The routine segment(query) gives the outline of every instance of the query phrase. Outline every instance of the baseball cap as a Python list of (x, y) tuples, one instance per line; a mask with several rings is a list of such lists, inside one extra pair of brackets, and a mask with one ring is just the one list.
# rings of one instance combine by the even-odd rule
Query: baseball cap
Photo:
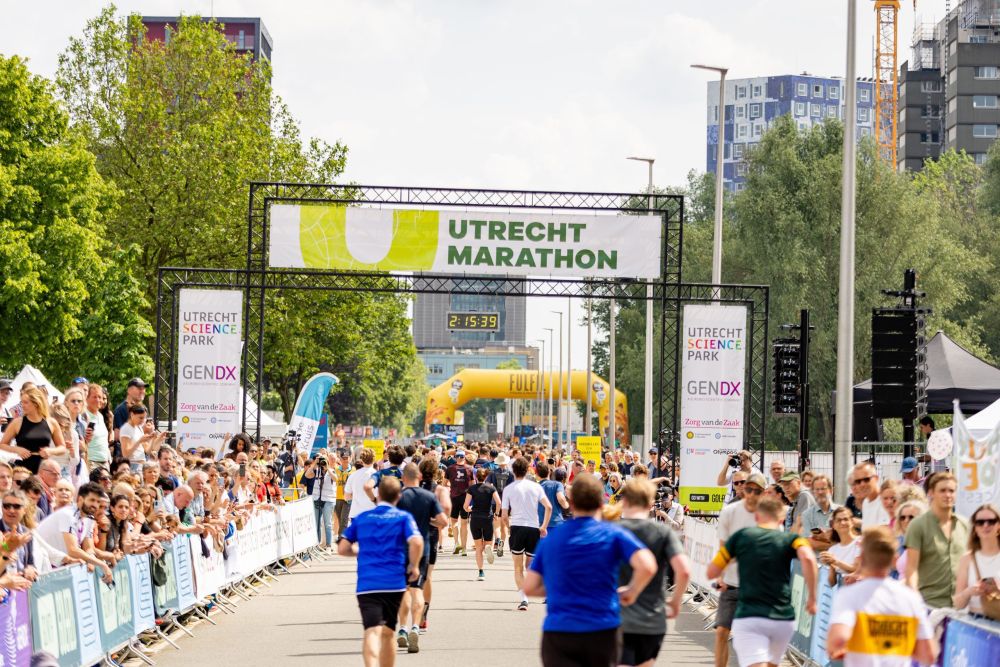
[(0, 390), (7, 389), (12, 389), (12, 380), (4, 378), (0, 380)]
[(127, 387), (135, 387), (146, 388), (146, 383), (142, 379), (138, 377), (134, 377), (128, 381)]
[(458, 457), (465, 457), (467, 453), (463, 450), (459, 449), (458, 451), (457, 449), (455, 456)]
[(658, 450), (654, 447), (650, 447), (647, 453), (652, 454), (658, 453), (657, 452)]
[(914, 457), (905, 457), (902, 461), (901, 473), (906, 473), (910, 472), (918, 468), (918, 460)]
[(85, 377), (81, 376), (77, 376), (79, 377), (74, 378), (71, 384), (76, 385), (85, 384), (89, 384), (89, 380)]
[(791, 471), (786, 473), (778, 480), (781, 482), (787, 482), (791, 481), (800, 480), (800, 477), (797, 472)]
[(755, 472), (750, 474), (746, 481), (747, 484), (753, 484), (757, 486), (763, 490), (767, 488), (768, 486), (767, 482), (764, 476), (759, 472)]

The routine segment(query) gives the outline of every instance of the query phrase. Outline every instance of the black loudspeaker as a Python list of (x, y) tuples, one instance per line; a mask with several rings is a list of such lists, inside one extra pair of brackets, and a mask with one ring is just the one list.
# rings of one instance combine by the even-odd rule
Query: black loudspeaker
[(874, 309), (872, 317), (872, 407), (875, 418), (897, 418), (913, 420), (926, 413), (927, 366), (926, 357), (925, 320), (923, 312), (911, 309)]

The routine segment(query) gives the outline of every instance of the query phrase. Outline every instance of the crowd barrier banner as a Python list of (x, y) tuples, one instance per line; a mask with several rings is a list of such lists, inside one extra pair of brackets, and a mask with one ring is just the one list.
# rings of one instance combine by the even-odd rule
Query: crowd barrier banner
[(278, 508), (276, 519), (276, 550), (278, 558), (287, 558), (295, 553), (292, 535), (293, 537), (293, 505), (287, 504)]
[[(82, 610), (74, 605), (73, 568), (64, 568), (42, 576), (31, 586), (29, 598), (32, 623), (33, 650), (45, 650), (55, 657), (61, 666), (71, 667), (82, 664), (80, 646), (78, 617)], [(93, 634), (98, 635), (95, 626)]]
[(826, 651), (826, 643), (832, 609), (833, 598), (837, 588), (829, 586), (829, 572), (827, 566), (820, 566), (817, 585), (817, 614), (811, 615), (805, 609), (808, 598), (802, 567), (798, 559), (792, 562), (792, 603), (796, 616), (795, 630), (790, 643), (792, 647), (818, 665), (826, 666), (839, 665), (838, 661), (831, 661)]
[(132, 586), (132, 603), (135, 633), (140, 633), (155, 627), (154, 590), (150, 568), (150, 555), (130, 555), (125, 559), (131, 576)]
[(291, 520), (291, 529), (293, 552), (297, 553), (318, 545), (319, 541), (312, 499), (308, 499), (286, 505), (283, 509), (286, 509)]
[(182, 535), (172, 540), (177, 592), (177, 611), (184, 611), (193, 606), (197, 601), (197, 596), (195, 592), (192, 567), (191, 546), (188, 536)]
[(711, 560), (718, 550), (719, 541), (718, 540), (716, 526), (692, 517), (685, 518), (683, 541), (687, 552), (692, 561), (691, 579), (694, 583), (707, 590), (711, 590), (712, 581), (706, 576), (706, 570)]
[(27, 591), (11, 591), (7, 600), (4, 604), (0, 604), (0, 642), (4, 648), (0, 655), (0, 667), (27, 667), (30, 663), (32, 649), (31, 636), (29, 595)]
[(100, 580), (100, 571), (95, 571), (92, 575), (94, 589), (97, 593), (96, 597), (98, 617), (100, 624), (101, 645), (105, 647), (115, 647), (126, 643), (133, 634), (132, 584), (129, 570), (125, 561), (120, 561), (113, 570), (113, 584), (109, 585)]
[(947, 626), (942, 651), (941, 665), (970, 667), (982, 665), (997, 665), (1000, 658), (1000, 623), (980, 619), (974, 620), (952, 616)]
[(154, 598), (156, 609), (161, 616), (169, 610), (177, 611), (179, 607), (177, 579), (173, 542), (163, 542), (164, 555), (161, 560), (165, 574), (166, 580), (164, 585), (155, 587)]
[(100, 660), (101, 650), (100, 625), (97, 606), (97, 592), (94, 586), (94, 578), (82, 564), (71, 567), (71, 572), (81, 660), (85, 665)]
[[(214, 541), (210, 539), (202, 541), (196, 536), (189, 536), (189, 543), (193, 546), (192, 553), (194, 567), (195, 587), (197, 597), (201, 599), (216, 593), (227, 583), (225, 559), (221, 551), (216, 551)], [(202, 552), (202, 545), (206, 546), (209, 554), (206, 558)]]

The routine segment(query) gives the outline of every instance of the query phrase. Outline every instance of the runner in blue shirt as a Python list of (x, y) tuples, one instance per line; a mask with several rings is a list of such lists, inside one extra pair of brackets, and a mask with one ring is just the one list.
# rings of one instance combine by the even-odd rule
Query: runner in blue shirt
[[(563, 510), (568, 509), (569, 505), (565, 495), (565, 488), (562, 482), (548, 479), (550, 474), (549, 465), (544, 461), (539, 461), (536, 465), (536, 473), (543, 491), (552, 505), (552, 512), (549, 526), (550, 530), (564, 522)], [(539, 505), (539, 522), (544, 519), (544, 508)]]
[(388, 477), (381, 481), (378, 490), (380, 500), (377, 507), (354, 518), (338, 543), (338, 553), (343, 556), (356, 556), (358, 560), (356, 592), (364, 629), (363, 656), (366, 665), (393, 665), (395, 658), (393, 642), (400, 604), (408, 582), (420, 577), (419, 566), (424, 550), (423, 540), (412, 515), (395, 507), (400, 497), (401, 487), (399, 480)]
[[(617, 665), (621, 650), (620, 607), (632, 604), (657, 572), (657, 565), (653, 554), (634, 535), (617, 525), (596, 520), (603, 504), (603, 484), (594, 475), (580, 475), (572, 484), (569, 501), (574, 516), (540, 542), (524, 583), (524, 590), (527, 595), (547, 598), (547, 613), (543, 626), (541, 657), (545, 667), (561, 667), (565, 665), (604, 667)], [(632, 567), (632, 576), (627, 586), (618, 591), (618, 572), (624, 563)]]

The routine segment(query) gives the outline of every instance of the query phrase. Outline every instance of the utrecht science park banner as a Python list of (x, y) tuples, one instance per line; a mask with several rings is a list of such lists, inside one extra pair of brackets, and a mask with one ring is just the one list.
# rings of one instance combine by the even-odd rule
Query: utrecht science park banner
[(457, 211), (382, 209), (328, 205), (308, 206), (276, 204), (270, 208), (270, 267), (370, 271), (428, 272), (457, 274), (656, 279), (660, 274), (662, 235), (661, 217), (654, 215), (612, 215), (550, 214), (527, 211)]
[(182, 289), (179, 294), (177, 368), (177, 401), (176, 430), (185, 447), (212, 447), (218, 451), (223, 445), (222, 440), (225, 433), (239, 433), (241, 424), (242, 393), (240, 375), (242, 343), (242, 324), (243, 292), (236, 290)]
[(715, 485), (724, 454), (733, 454), (743, 448), (747, 310), (744, 306), (702, 305), (685, 305), (683, 313), (681, 423), (680, 454), (681, 471), (680, 492), (681, 503), (696, 511), (713, 512), (722, 509), (726, 488)]

